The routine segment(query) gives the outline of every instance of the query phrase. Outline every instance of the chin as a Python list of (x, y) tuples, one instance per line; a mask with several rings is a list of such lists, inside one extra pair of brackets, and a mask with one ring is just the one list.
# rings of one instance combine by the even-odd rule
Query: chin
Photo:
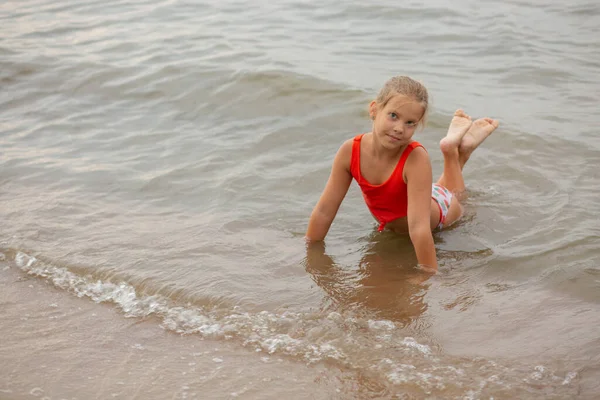
[(394, 145), (398, 145), (398, 144), (402, 145), (408, 143), (406, 142), (408, 141), (403, 138), (398, 139), (390, 136), (388, 135), (386, 135), (388, 142)]

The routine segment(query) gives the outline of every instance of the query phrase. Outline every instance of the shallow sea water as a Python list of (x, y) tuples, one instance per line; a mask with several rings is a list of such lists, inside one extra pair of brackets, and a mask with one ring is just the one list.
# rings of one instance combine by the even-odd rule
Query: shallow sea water
[[(600, 6), (590, 0), (561, 5), (554, 2), (426, 2), (190, 1), (22, 1), (4, 1), (0, 6), (0, 250), (0, 398), (175, 398), (321, 399), (378, 398), (536, 399), (595, 398), (600, 390), (600, 271), (598, 104), (600, 100)], [(420, 285), (409, 240), (386, 232), (380, 235), (354, 183), (323, 246), (306, 251), (303, 238), (308, 217), (326, 181), (335, 151), (344, 140), (369, 129), (366, 107), (387, 78), (401, 73), (424, 81), (433, 99), (429, 126), (416, 137), (429, 151), (436, 177), (442, 170), (438, 144), (456, 107), (472, 115), (498, 118), (502, 126), (477, 150), (464, 170), (469, 193), (465, 216), (459, 224), (435, 236), (441, 272)]]

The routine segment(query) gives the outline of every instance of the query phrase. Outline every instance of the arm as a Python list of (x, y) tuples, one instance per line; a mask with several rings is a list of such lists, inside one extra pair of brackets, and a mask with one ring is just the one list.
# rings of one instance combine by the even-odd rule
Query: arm
[(431, 198), (432, 176), (431, 164), (427, 153), (425, 149), (421, 147), (417, 147), (412, 152), (407, 160), (405, 167), (405, 174), (407, 183), (408, 197), (408, 213), (407, 217), (408, 221), (409, 235), (414, 247), (419, 265), (428, 272), (436, 272), (438, 266), (431, 228)]
[(324, 190), (310, 217), (306, 234), (307, 241), (320, 241), (324, 239), (349, 188), (352, 178), (350, 171), (350, 166), (352, 147), (352, 140), (347, 140), (339, 149), (334, 159), (332, 169), (328, 180)]

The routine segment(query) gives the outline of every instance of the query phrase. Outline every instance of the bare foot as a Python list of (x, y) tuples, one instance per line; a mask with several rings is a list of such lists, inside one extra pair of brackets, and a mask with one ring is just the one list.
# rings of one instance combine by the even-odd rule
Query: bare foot
[(489, 118), (482, 118), (473, 122), (466, 134), (462, 137), (459, 148), (459, 154), (462, 167), (469, 158), (472, 153), (499, 125), (499, 121)]
[(449, 127), (447, 135), (440, 142), (440, 147), (443, 153), (446, 153), (458, 149), (464, 136), (472, 124), (472, 120), (462, 109), (458, 109), (454, 114)]

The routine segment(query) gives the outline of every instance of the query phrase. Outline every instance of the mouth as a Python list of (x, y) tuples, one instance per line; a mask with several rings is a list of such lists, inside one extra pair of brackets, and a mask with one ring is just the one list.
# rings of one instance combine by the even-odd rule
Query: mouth
[(387, 136), (393, 141), (400, 141), (401, 139), (394, 136), (388, 134)]

